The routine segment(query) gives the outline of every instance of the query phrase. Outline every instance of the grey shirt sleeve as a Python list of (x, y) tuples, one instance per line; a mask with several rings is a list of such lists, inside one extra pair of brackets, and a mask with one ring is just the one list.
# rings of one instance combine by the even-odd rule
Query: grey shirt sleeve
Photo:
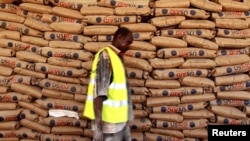
[(96, 80), (96, 96), (106, 96), (107, 98), (108, 94), (108, 90), (111, 78), (111, 68), (110, 59), (106, 57), (105, 58), (104, 52), (100, 54), (99, 59), (97, 66), (97, 71), (96, 75), (97, 73)]

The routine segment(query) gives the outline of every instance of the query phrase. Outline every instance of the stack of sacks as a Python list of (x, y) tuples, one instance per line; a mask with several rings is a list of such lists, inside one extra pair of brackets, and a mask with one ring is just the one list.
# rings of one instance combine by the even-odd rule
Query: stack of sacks
[(218, 45), (210, 40), (215, 37), (215, 25), (213, 21), (207, 20), (210, 16), (208, 9), (200, 9), (194, 5), (202, 1), (196, 1), (182, 0), (175, 3), (168, 1), (160, 1), (155, 1), (154, 8), (154, 17), (150, 20), (151, 24), (156, 26), (158, 30), (156, 34), (159, 35), (154, 37), (149, 41), (157, 47), (157, 58), (151, 59), (150, 63), (153, 67), (152, 75), (153, 79), (146, 81), (146, 86), (150, 88), (150, 96), (147, 100), (147, 105), (151, 112), (148, 117), (153, 121), (153, 126), (146, 135), (148, 139), (153, 141), (159, 138), (164, 140), (173, 139), (188, 140), (207, 139), (207, 127), (209, 119), (214, 117), (213, 113), (205, 108), (208, 104), (208, 102), (215, 99), (214, 90), (215, 86), (213, 80), (210, 79), (211, 71), (216, 65), (213, 59), (216, 55), (216, 50), (218, 49)]
[[(18, 6), (11, 3), (1, 3), (0, 13), (1, 31), (1, 59), (1, 78), (4, 83), (1, 83), (1, 92), (4, 97), (1, 102), (4, 121), (9, 121), (2, 126), (3, 138), (8, 138), (12, 137), (22, 140), (28, 139), (33, 140), (81, 140), (90, 141), (88, 136), (90, 132), (83, 130), (88, 127), (88, 121), (82, 117), (83, 104), (87, 93), (88, 75), (89, 61), (93, 59), (93, 54), (83, 49), (84, 44), (92, 39), (82, 34), (84, 23), (82, 22), (83, 16), (78, 10), (62, 7), (59, 7), (69, 3), (66, 1), (60, 2), (60, 6), (50, 1), (42, 1), (24, 0)], [(76, 113), (77, 117), (68, 116), (70, 117), (53, 117), (49, 115), (49, 111), (54, 109), (67, 110)], [(81, 65), (88, 64), (84, 69)], [(79, 3), (84, 5), (89, 3)], [(8, 107), (3, 105), (8, 103)]]
[(217, 53), (217, 57), (214, 58), (216, 65), (212, 72), (212, 76), (214, 77), (214, 81), (216, 86), (216, 100), (210, 101), (209, 110), (216, 114), (216, 118), (210, 121), (217, 124), (232, 124), (236, 125), (243, 124), (249, 124), (249, 119), (248, 115), (250, 98), (249, 88), (250, 84), (249, 71), (249, 46), (250, 44), (249, 39), (250, 35), (249, 24), (249, 7), (246, 3), (248, 1), (240, 2), (230, 2), (223, 0), (218, 0), (218, 3), (223, 6), (222, 12), (216, 13), (212, 13), (212, 18), (214, 21), (217, 28), (217, 35), (214, 40), (219, 46)]

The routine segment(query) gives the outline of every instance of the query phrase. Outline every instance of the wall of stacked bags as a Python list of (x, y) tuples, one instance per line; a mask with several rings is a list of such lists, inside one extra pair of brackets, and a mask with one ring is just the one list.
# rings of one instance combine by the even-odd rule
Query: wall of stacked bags
[[(250, 0), (178, 0), (174, 1), (170, 0), (40, 0), (0, 0), (0, 141), (90, 141), (93, 134), (90, 128), (90, 122), (82, 116), (93, 56), (101, 48), (111, 42), (113, 34), (119, 26), (128, 28), (133, 31), (134, 41), (124, 59), (133, 95), (132, 96), (135, 120), (130, 123), (132, 137), (132, 141), (161, 141), (165, 140), (172, 141), (207, 141), (207, 125), (212, 124), (249, 124), (250, 106), (250, 79), (249, 75), (250, 63), (249, 52), (250, 40)], [(52, 117), (62, 114), (60, 110), (67, 110), (72, 116)], [(75, 116), (71, 111), (78, 112)]]

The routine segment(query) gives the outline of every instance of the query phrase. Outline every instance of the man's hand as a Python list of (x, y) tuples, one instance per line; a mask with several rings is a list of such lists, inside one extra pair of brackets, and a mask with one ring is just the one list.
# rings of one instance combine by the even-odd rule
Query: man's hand
[(95, 129), (93, 139), (93, 141), (103, 141), (103, 133), (102, 129), (97, 129), (99, 128)]

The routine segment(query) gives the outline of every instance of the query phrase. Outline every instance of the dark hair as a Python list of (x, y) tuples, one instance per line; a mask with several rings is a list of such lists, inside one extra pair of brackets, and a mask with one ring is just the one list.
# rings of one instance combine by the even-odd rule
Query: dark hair
[(131, 32), (128, 28), (124, 27), (119, 27), (115, 33), (114, 34), (113, 40), (114, 39), (115, 39), (119, 36), (117, 35), (122, 35), (124, 37), (128, 36)]

